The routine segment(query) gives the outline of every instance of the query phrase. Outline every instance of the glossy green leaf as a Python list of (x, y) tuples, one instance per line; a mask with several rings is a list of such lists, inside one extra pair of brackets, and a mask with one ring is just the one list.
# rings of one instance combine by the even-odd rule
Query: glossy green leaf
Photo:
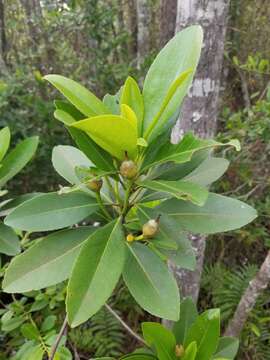
[(128, 288), (132, 295), (141, 307), (152, 314), (170, 320), (178, 320), (179, 317), (180, 301), (178, 288), (175, 280), (164, 262), (146, 246), (140, 243), (136, 243), (132, 245), (127, 245), (128, 250), (128, 257), (123, 274), (124, 280)]
[(143, 180), (136, 183), (141, 186), (158, 192), (162, 192), (167, 193), (179, 199), (184, 199), (182, 200), (190, 201), (195, 204), (201, 206), (206, 202), (208, 195), (207, 189), (199, 185), (195, 184), (191, 182), (178, 180), (178, 181), (154, 180)]
[(15, 176), (31, 159), (35, 153), (38, 145), (38, 137), (31, 137), (26, 139), (20, 143), (6, 156), (2, 162), (2, 166), (0, 169), (0, 188), (9, 180)]
[(176, 342), (175, 338), (171, 331), (167, 329), (162, 325), (158, 323), (150, 322), (146, 322), (142, 324), (143, 336), (147, 344), (154, 349), (157, 354), (158, 358), (164, 360), (176, 360), (175, 352)]
[(7, 127), (0, 129), (0, 162), (4, 157), (9, 147), (10, 141), (10, 137), (11, 137), (9, 128)]
[(133, 353), (132, 354), (126, 355), (122, 357), (121, 356), (121, 360), (152, 360), (157, 360), (159, 359), (155, 356), (150, 354), (137, 353), (139, 354)]
[(39, 341), (40, 337), (40, 334), (36, 326), (35, 326), (31, 323), (25, 323), (27, 324), (23, 324), (20, 329), (22, 334), (26, 339), (31, 340), (35, 340)]
[(138, 85), (135, 80), (131, 77), (129, 76), (126, 80), (124, 85), (123, 88), (121, 96), (120, 104), (125, 104), (129, 106), (135, 113), (138, 121), (138, 134), (142, 134), (143, 119), (144, 111), (144, 104), (142, 95)]
[(174, 81), (168, 90), (168, 92), (165, 97), (159, 111), (156, 115), (147, 129), (144, 134), (145, 138), (147, 139), (150, 137), (156, 126), (161, 127), (167, 119), (171, 117), (180, 105), (175, 101), (173, 105), (169, 110), (169, 113), (164, 117), (163, 115), (166, 110), (168, 110), (168, 106), (173, 98), (176, 92), (188, 82), (189, 77), (192, 73), (192, 69), (188, 69), (190, 70), (185, 71), (178, 76)]
[(248, 205), (238, 200), (209, 192), (208, 198), (204, 206), (200, 207), (182, 200), (172, 199), (167, 200), (155, 209), (157, 212), (164, 213), (178, 221), (183, 228), (194, 233), (203, 233), (208, 234), (227, 231), (239, 228), (247, 224), (256, 218), (257, 214), (255, 209)]
[(56, 100), (55, 104), (58, 110), (62, 111), (57, 113), (57, 119), (65, 123), (70, 134), (77, 145), (82, 152), (99, 168), (105, 170), (110, 170), (114, 169), (113, 162), (111, 156), (94, 142), (87, 134), (82, 131), (78, 129), (73, 128), (69, 126), (74, 122), (83, 119), (84, 117), (73, 105), (66, 103), (62, 101)]
[(220, 358), (225, 358), (229, 360), (233, 360), (236, 356), (238, 351), (239, 345), (239, 340), (235, 338), (231, 337), (221, 337), (219, 341), (218, 347), (213, 359), (217, 360)]
[(180, 314), (181, 314), (180, 318), (173, 326), (173, 332), (175, 336), (177, 344), (184, 344), (187, 334), (191, 326), (195, 321), (198, 315), (196, 307), (193, 302), (191, 298), (186, 298), (181, 302), (180, 309)]
[(80, 129), (87, 133), (97, 144), (107, 151), (113, 156), (121, 160), (125, 159), (125, 152), (129, 153), (128, 154), (129, 158), (134, 159), (137, 154), (137, 131), (129, 121), (125, 118), (121, 116), (115, 115), (103, 115), (89, 118), (81, 121), (76, 122), (71, 126)]
[(210, 157), (206, 159), (205, 159), (201, 164), (183, 179), (199, 185), (205, 186), (209, 185), (221, 177), (226, 171), (229, 165), (229, 161), (223, 158), (220, 158)]
[(104, 304), (110, 296), (120, 277), (124, 265), (125, 257), (125, 241), (121, 223), (121, 217), (119, 219), (111, 222), (104, 227), (97, 230), (87, 241), (83, 246), (75, 263), (68, 286), (67, 297), (67, 312), (70, 325), (74, 327), (84, 322), (97, 312)]
[(12, 256), (16, 255), (21, 252), (20, 251), (20, 243), (18, 238), (15, 232), (9, 227), (0, 222), (0, 253), (3, 253), (7, 255)]
[(73, 184), (79, 184), (80, 182), (77, 176), (75, 171), (76, 167), (81, 166), (89, 168), (94, 164), (85, 156), (83, 152), (72, 146), (64, 145), (60, 145), (53, 148), (52, 157), (52, 162), (55, 169), (57, 173), (70, 183)]
[(75, 229), (63, 230), (52, 234), (42, 239), (23, 253), (12, 260), (6, 271), (3, 283), (4, 291), (10, 293), (19, 293), (41, 289), (56, 284), (65, 280), (69, 277), (74, 262), (79, 252), (82, 245), (94, 231), (94, 228), (88, 227), (80, 227)]
[(78, 83), (61, 75), (57, 75), (51, 74), (52, 75), (47, 75), (43, 78), (48, 81), (60, 91), (79, 111), (83, 114), (88, 117), (108, 113), (108, 110), (104, 104), (94, 94)]
[(164, 163), (170, 161), (177, 163), (184, 163), (190, 161), (194, 153), (200, 150), (222, 146), (231, 146), (235, 147), (238, 152), (240, 149), (240, 145), (238, 141), (234, 139), (226, 143), (221, 143), (211, 139), (201, 139), (196, 137), (191, 133), (187, 133), (179, 143), (180, 144), (168, 144), (167, 140), (153, 151), (152, 147), (148, 148), (145, 159), (143, 163), (142, 170), (146, 171), (145, 170), (152, 166)]
[(161, 124), (165, 122), (175, 111), (180, 106), (183, 99), (186, 94), (189, 87), (199, 59), (202, 43), (202, 29), (198, 26), (191, 26), (176, 34), (162, 50), (155, 59), (148, 72), (145, 79), (143, 91), (143, 95), (145, 107), (144, 124), (144, 133), (148, 129), (152, 121), (160, 110), (161, 105), (164, 101), (172, 84), (179, 75), (185, 71), (191, 68), (193, 72), (188, 81), (176, 91), (174, 96), (164, 112), (160, 120)]
[(109, 112), (115, 115), (119, 115), (120, 113), (119, 101), (119, 97), (118, 94), (114, 95), (108, 94), (106, 94), (103, 99), (103, 104), (104, 102), (105, 106), (111, 111)]
[(34, 232), (37, 231), (48, 231), (60, 229), (78, 223), (94, 212), (98, 210), (98, 205), (95, 199), (81, 192), (74, 192), (72, 193), (64, 194), (60, 195), (56, 193), (43, 194), (27, 201), (16, 208), (5, 218), (5, 223), (10, 226), (22, 230)]
[(7, 202), (4, 202), (3, 206), (0, 206), (0, 216), (6, 216), (18, 206), (26, 201), (31, 199), (42, 194), (43, 193), (29, 193), (27, 194), (21, 195), (13, 199), (8, 199)]
[(196, 359), (197, 351), (197, 346), (196, 342), (193, 342), (188, 345), (188, 346), (185, 350), (184, 356), (180, 359), (183, 360), (194, 360)]
[(211, 309), (198, 316), (194, 323), (190, 327), (185, 339), (184, 347), (187, 347), (191, 342), (195, 341), (197, 345), (197, 351), (196, 360), (209, 360), (215, 352), (217, 348), (219, 339), (220, 331), (220, 311), (217, 309)]

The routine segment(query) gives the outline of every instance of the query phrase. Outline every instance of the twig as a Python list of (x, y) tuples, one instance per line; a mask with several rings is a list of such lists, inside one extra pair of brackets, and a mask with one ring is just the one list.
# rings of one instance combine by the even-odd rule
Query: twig
[(59, 333), (55, 342), (53, 346), (52, 347), (50, 355), (48, 359), (49, 360), (53, 360), (58, 347), (63, 336), (66, 330), (68, 323), (67, 314), (66, 316), (63, 323)]
[(121, 317), (107, 304), (105, 304), (105, 306), (110, 313), (116, 318), (127, 331), (130, 335), (131, 335), (137, 340), (143, 344), (147, 346), (146, 342), (125, 323), (123, 319), (121, 319)]

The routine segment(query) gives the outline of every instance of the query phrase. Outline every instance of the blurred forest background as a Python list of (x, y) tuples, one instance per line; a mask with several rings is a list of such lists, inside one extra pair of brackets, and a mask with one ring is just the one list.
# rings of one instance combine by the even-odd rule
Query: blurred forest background
[[(174, 34), (176, 19), (176, 0), (0, 0), (0, 128), (9, 125), (15, 142), (29, 135), (40, 135), (41, 142), (35, 159), (9, 186), (10, 192), (15, 194), (56, 189), (61, 181), (51, 165), (51, 151), (55, 144), (70, 144), (70, 139), (63, 126), (53, 119), (53, 98), (55, 94), (50, 86), (41, 79), (46, 73), (58, 73), (82, 83), (100, 96), (117, 91), (128, 74), (139, 80), (143, 77), (157, 52)], [(232, 162), (228, 172), (215, 187), (220, 193), (232, 195), (249, 203), (257, 208), (259, 216), (252, 224), (236, 232), (219, 235), (208, 239), (199, 302), (200, 309), (220, 306), (224, 328), (233, 313), (243, 293), (263, 261), (270, 246), (270, 90), (270, 8), (268, 0), (230, 0), (220, 95), (217, 136), (221, 139), (236, 137), (241, 141), (242, 151), (237, 154), (230, 151), (226, 155)], [(116, 356), (134, 347), (134, 342), (106, 310), (101, 310), (89, 323), (69, 332), (68, 343), (76, 358), (87, 359), (91, 356)], [(266, 289), (259, 299), (246, 324), (241, 336), (241, 348), (239, 359), (270, 359), (270, 289)], [(64, 309), (64, 286), (60, 285), (32, 295), (36, 305), (37, 317), (55, 316), (56, 328), (60, 324)], [(147, 318), (120, 284), (112, 301), (114, 306), (133, 328), (138, 330), (140, 321)], [(6, 328), (2, 326), (0, 337), (0, 359), (11, 358), (11, 349), (18, 349), (23, 340), (16, 327)]]

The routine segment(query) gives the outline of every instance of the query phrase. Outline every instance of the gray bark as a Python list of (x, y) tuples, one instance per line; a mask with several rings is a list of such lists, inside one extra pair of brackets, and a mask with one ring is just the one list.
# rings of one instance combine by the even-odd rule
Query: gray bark
[(177, 0), (161, 0), (160, 11), (160, 45), (161, 49), (174, 35), (175, 31), (176, 20), (177, 8)]
[(3, 0), (0, 0), (0, 74), (6, 74), (7, 72), (7, 61), (6, 57), (7, 53), (7, 43), (5, 27), (5, 21), (4, 4)]
[(150, 11), (149, 5), (148, 4), (148, 0), (137, 0), (137, 64), (138, 68), (140, 67), (149, 51), (150, 47), (150, 43), (149, 26), (151, 16)]
[[(200, 137), (212, 137), (215, 133), (217, 123), (218, 105), (223, 58), (229, 0), (178, 0), (176, 27), (176, 32), (190, 25), (199, 24), (203, 27), (204, 33), (204, 42), (200, 62), (190, 91), (183, 104), (180, 117), (172, 133), (172, 141), (177, 143), (185, 132), (192, 130)], [(205, 236), (192, 236), (191, 240), (197, 256), (197, 266), (195, 272), (185, 271), (173, 266), (173, 271), (179, 285), (183, 297), (191, 296), (195, 302), (197, 302), (200, 286), (200, 282), (204, 259), (205, 245)]]
[(250, 313), (255, 305), (256, 301), (263, 291), (265, 289), (266, 289), (270, 282), (270, 251), (269, 251), (259, 271), (253, 280), (249, 284), (238, 305), (233, 317), (230, 322), (225, 332), (225, 336), (239, 337), (246, 321)]

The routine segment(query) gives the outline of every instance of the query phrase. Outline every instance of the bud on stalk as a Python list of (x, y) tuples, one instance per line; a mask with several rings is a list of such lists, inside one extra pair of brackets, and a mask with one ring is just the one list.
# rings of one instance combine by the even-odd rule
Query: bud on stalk
[(145, 238), (150, 238), (154, 237), (157, 233), (159, 229), (159, 220), (160, 216), (156, 219), (152, 219), (148, 221), (148, 222), (143, 225), (143, 229), (142, 230), (144, 239)]
[(126, 154), (126, 158), (122, 163), (120, 167), (120, 173), (123, 177), (128, 179), (132, 179), (136, 177), (138, 173), (138, 168), (135, 162), (131, 160), (128, 159), (127, 152)]
[(86, 184), (89, 189), (95, 192), (100, 192), (101, 189), (103, 184), (103, 180), (101, 179), (94, 179), (89, 181), (88, 180), (87, 184)]

